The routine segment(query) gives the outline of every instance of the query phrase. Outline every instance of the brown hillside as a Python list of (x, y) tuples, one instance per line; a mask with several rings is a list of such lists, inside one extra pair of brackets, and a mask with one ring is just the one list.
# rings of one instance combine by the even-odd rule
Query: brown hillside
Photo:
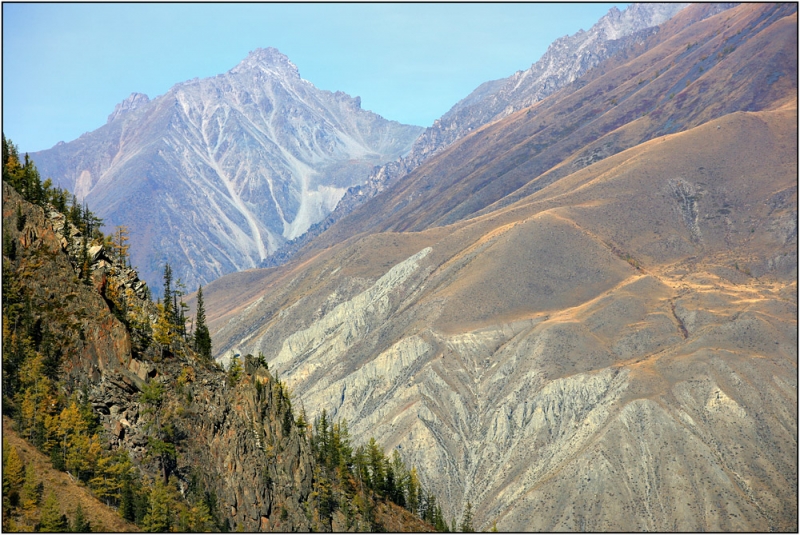
[(14, 447), (25, 464), (33, 463), (38, 480), (44, 484), (44, 491), (43, 496), (47, 497), (51, 491), (55, 493), (59, 499), (60, 510), (72, 521), (77, 507), (80, 502), (87, 520), (91, 523), (92, 530), (98, 532), (134, 532), (139, 531), (137, 527), (121, 518), (118, 513), (95, 498), (87, 488), (79, 484), (66, 473), (53, 469), (50, 460), (29, 443), (23, 439), (13, 430), (10, 419), (3, 416), (3, 440), (7, 441), (8, 447)]
[(445, 518), (460, 518), (468, 501), (473, 505), (476, 528), (517, 531), (793, 531), (797, 529), (797, 177), (796, 6), (745, 4), (704, 20), (701, 6), (691, 6), (638, 48), (538, 104), (469, 135), (333, 227), (295, 261), (279, 268), (240, 275), (258, 285), (239, 289), (233, 279), (219, 279), (204, 290), (215, 350), (220, 356), (261, 351), (305, 406), (324, 408), (336, 418), (346, 418), (356, 440), (372, 437), (398, 451), (442, 501)]
[[(733, 114), (686, 132), (656, 139), (587, 167), (506, 208), (464, 222), (419, 233), (386, 233), (352, 239), (306, 260), (306, 264), (263, 274), (263, 293), (233, 308), (234, 297), (211, 284), (206, 292), (209, 311), (227, 302), (225, 316), (214, 315), (214, 339), (218, 350), (262, 351), (304, 402), (348, 419), (356, 436), (377, 435), (384, 444), (397, 447), (447, 502), (453, 517), (469, 499), (482, 526), (513, 530), (733, 530), (790, 529), (795, 525), (796, 421), (796, 157), (796, 106), (789, 104), (775, 111)], [(647, 498), (646, 488), (656, 489), (660, 498)]]
[(416, 170), (404, 180), (361, 207), (322, 234), (312, 247), (325, 247), (361, 232), (420, 230), (465, 219), (498, 201), (502, 206), (523, 197), (591, 163), (656, 137), (690, 128), (732, 112), (771, 109), (796, 93), (797, 70), (796, 7), (788, 4), (744, 4), (704, 20), (702, 3), (686, 8), (656, 34), (624, 55), (595, 69), (570, 86), (529, 108), (471, 134)]

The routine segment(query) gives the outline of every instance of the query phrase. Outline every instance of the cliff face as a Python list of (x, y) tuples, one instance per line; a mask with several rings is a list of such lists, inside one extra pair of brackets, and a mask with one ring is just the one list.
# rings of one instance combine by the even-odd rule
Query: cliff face
[[(157, 478), (160, 470), (149, 451), (148, 431), (154, 417), (146, 413), (139, 399), (142, 388), (152, 382), (163, 384), (167, 393), (161, 417), (171, 416), (178, 435), (186, 438), (178, 444), (178, 464), (173, 468), (182, 485), (187, 485), (192, 474), (200, 475), (206, 488), (215, 494), (224, 513), (248, 531), (271, 528), (276, 529), (309, 529), (302, 504), (308, 498), (312, 469), (307, 443), (294, 425), (284, 431), (281, 424), (289, 405), (276, 406), (273, 379), (252, 366), (246, 380), (235, 388), (226, 387), (224, 372), (195, 360), (192, 356), (161, 358), (151, 339), (147, 348), (133, 342), (131, 331), (112, 311), (113, 303), (125, 302), (127, 311), (136, 311), (146, 323), (157, 314), (154, 304), (136, 295), (133, 288), (144, 289), (134, 272), (98, 247), (93, 248), (92, 285), (79, 281), (80, 268), (68, 251), (77, 252), (82, 235), (60, 213), (29, 204), (3, 182), (3, 229), (16, 244), (13, 266), (32, 296), (31, 308), (41, 313), (40, 320), (47, 323), (65, 357), (62, 368), (64, 389), (75, 392), (84, 391), (99, 416), (112, 448), (125, 448), (139, 468)], [(252, 382), (260, 381), (266, 394), (259, 396)], [(288, 511), (283, 520), (278, 521), (279, 507)], [(66, 233), (72, 234), (72, 249), (68, 249)], [(18, 230), (20, 214), (25, 224)]]
[(361, 108), (359, 97), (319, 90), (301, 77), (296, 66), (276, 49), (258, 49), (228, 72), (214, 77), (183, 82), (153, 100), (136, 92), (117, 106), (105, 125), (70, 142), (31, 155), (42, 173), (90, 204), (110, 228), (122, 224), (129, 226), (132, 261), (157, 293), (164, 262), (169, 260), (176, 274), (191, 290), (225, 273), (254, 267), (284, 242), (299, 235), (328, 214), (349, 187), (364, 181), (374, 166), (404, 155), (422, 128), (392, 122)]

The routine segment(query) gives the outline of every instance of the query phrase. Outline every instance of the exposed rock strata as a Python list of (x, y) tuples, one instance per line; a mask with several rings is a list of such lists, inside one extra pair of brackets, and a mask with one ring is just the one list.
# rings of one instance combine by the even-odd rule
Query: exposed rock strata
[(796, 106), (790, 104), (768, 112), (732, 114), (711, 123), (603, 159), (506, 208), (444, 228), (364, 236), (308, 257), (302, 265), (264, 272), (244, 303), (228, 301), (225, 279), (204, 289), (218, 351), (262, 352), (308, 406), (316, 405), (347, 421), (355, 437), (373, 437), (400, 452), (445, 503), (447, 517), (460, 518), (467, 500), (474, 505), (476, 527), (508, 530), (669, 531), (796, 530), (797, 500), (796, 268), (786, 269), (771, 259), (796, 257), (796, 237), (783, 222), (796, 217), (796, 162), (782, 159), (783, 150), (795, 150)]

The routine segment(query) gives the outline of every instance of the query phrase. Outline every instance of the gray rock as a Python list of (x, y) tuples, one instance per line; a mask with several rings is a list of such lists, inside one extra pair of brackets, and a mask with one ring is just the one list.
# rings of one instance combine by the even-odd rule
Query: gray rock
[[(169, 257), (175, 274), (192, 290), (226, 273), (252, 268), (285, 241), (297, 237), (330, 212), (349, 186), (364, 182), (372, 168), (405, 154), (423, 128), (389, 121), (360, 107), (360, 98), (318, 89), (300, 77), (297, 67), (276, 49), (258, 49), (229, 71), (218, 76), (175, 84), (167, 93), (152, 100), (136, 93), (119, 105), (104, 126), (75, 140), (32, 155), (42, 175), (51, 176), (56, 185), (77, 192), (109, 226), (122, 222), (130, 226), (131, 264), (142, 267), (141, 278), (160, 289), (163, 256)], [(145, 195), (154, 202), (125, 202)], [(149, 197), (155, 189), (164, 193)]]

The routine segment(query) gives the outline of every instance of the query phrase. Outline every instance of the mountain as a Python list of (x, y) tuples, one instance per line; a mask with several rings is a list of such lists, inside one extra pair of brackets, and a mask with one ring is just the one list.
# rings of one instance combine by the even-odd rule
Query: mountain
[[(392, 183), (403, 178), (429, 158), (476, 129), (535, 103), (578, 79), (605, 60), (625, 50), (658, 30), (658, 26), (675, 15), (688, 4), (674, 3), (631, 4), (622, 13), (615, 7), (588, 30), (558, 39), (550, 45), (544, 55), (527, 70), (519, 71), (507, 78), (484, 83), (454, 106), (416, 139), (409, 153), (401, 158), (376, 168), (366, 182), (350, 188), (331, 214), (310, 228), (307, 233), (283, 246), (263, 263), (264, 267), (281, 264), (329, 227)], [(714, 4), (704, 12), (704, 16), (726, 9), (732, 4)]]
[[(3, 428), (10, 424), (15, 434), (3, 437), (3, 530), (68, 531), (65, 509), (73, 526), (80, 526), (77, 504), (83, 503), (83, 517), (96, 529), (166, 531), (433, 531), (434, 526), (419, 517), (442, 523), (441, 511), (434, 498), (398, 458), (387, 458), (379, 443), (353, 444), (346, 426), (320, 419), (306, 420), (304, 411), (295, 406), (285, 384), (271, 374), (262, 358), (247, 355), (226, 371), (194, 351), (178, 311), (169, 309), (170, 293), (158, 305), (147, 298), (147, 287), (125, 261), (125, 253), (91, 227), (92, 214), (66, 208), (66, 191), (41, 183), (30, 160), (21, 165), (15, 148), (3, 138)], [(60, 500), (57, 495), (73, 486), (81, 494)], [(425, 509), (413, 507), (424, 499)]]
[(223, 274), (255, 266), (288, 239), (293, 239), (328, 214), (349, 187), (364, 181), (374, 166), (406, 153), (422, 128), (391, 122), (360, 108), (360, 98), (319, 90), (300, 77), (297, 67), (276, 49), (258, 49), (226, 74), (177, 84), (165, 94), (150, 101), (146, 95), (135, 93), (116, 107), (106, 125), (75, 140), (31, 155), (42, 174), (93, 206), (108, 228), (123, 224), (129, 226), (133, 265), (139, 266), (143, 278), (157, 290), (164, 263), (169, 262), (177, 275), (191, 290)]
[[(685, 9), (643, 41), (631, 44), (606, 62), (546, 100), (508, 117), (507, 127), (500, 131), (484, 128), (453, 144), (445, 155), (420, 166), (389, 191), (382, 192), (375, 202), (359, 207), (308, 244), (310, 248), (324, 248), (362, 232), (422, 230), (431, 226), (448, 224), (517, 200), (584, 166), (651, 139), (691, 127), (735, 111), (763, 109), (786, 97), (796, 71), (786, 39), (770, 41), (771, 21), (786, 14), (790, 7), (770, 8), (762, 20), (739, 17), (736, 30), (717, 34), (718, 19), (708, 17), (719, 9), (711, 3)], [(747, 54), (759, 54), (765, 61), (742, 63)], [(766, 85), (755, 81), (772, 80)]]
[(347, 422), (355, 438), (372, 435), (396, 451), (443, 500), (445, 517), (460, 518), (471, 503), (476, 528), (509, 531), (796, 531), (797, 525), (797, 13), (790, 4), (744, 4), (719, 12), (718, 7), (696, 3), (549, 97), (467, 134), (335, 224), (283, 266), (227, 275), (203, 289), (216, 356), (262, 352), (306, 407), (314, 405)]

